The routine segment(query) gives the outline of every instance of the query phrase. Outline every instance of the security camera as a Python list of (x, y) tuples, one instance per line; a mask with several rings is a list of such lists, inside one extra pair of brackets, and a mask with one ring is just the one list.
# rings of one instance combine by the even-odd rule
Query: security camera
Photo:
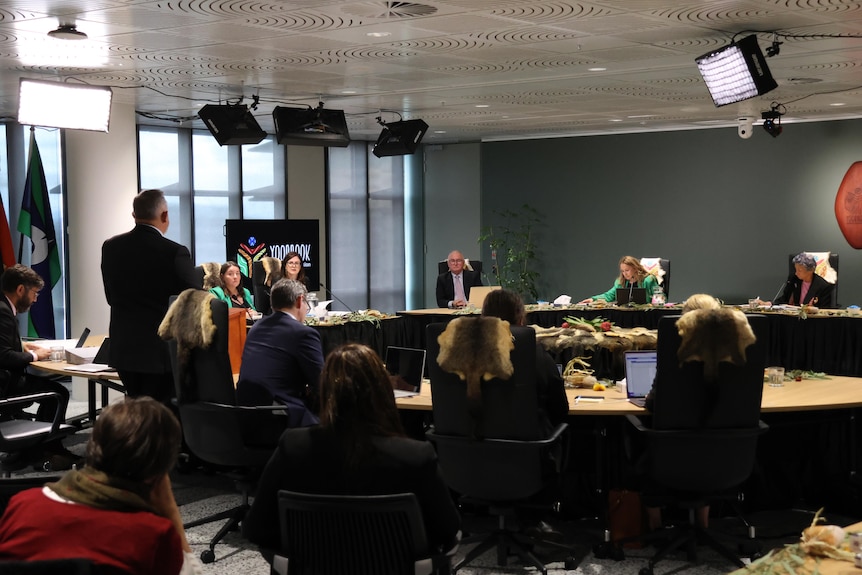
[(750, 139), (754, 132), (753, 128), (754, 118), (752, 117), (740, 117), (738, 120), (738, 136), (743, 139)]

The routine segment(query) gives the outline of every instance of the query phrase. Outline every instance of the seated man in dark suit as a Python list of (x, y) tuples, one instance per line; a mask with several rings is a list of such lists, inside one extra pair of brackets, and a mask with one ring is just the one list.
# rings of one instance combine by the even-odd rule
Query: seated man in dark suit
[(467, 306), (471, 286), (482, 285), (481, 277), (478, 272), (465, 269), (465, 260), (461, 252), (456, 250), (450, 253), (447, 260), (449, 271), (438, 276), (436, 287), (436, 297), (438, 308), (461, 308)]
[(318, 331), (303, 324), (308, 309), (305, 299), (307, 291), (304, 284), (296, 280), (281, 279), (273, 285), (271, 292), (272, 314), (258, 321), (248, 333), (242, 356), (242, 364), (236, 391), (237, 403), (241, 405), (266, 405), (275, 401), (287, 405), (290, 419), (289, 426), (294, 427), (317, 423), (318, 382), (323, 365), (322, 343)]

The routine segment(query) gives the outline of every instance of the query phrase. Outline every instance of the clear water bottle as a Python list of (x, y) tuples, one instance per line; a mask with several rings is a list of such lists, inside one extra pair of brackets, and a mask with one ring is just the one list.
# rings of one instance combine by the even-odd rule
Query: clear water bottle
[(652, 299), (651, 303), (654, 305), (664, 305), (666, 300), (665, 299), (665, 295), (662, 286), (658, 285), (655, 289), (652, 295)]
[(316, 317), (316, 309), (319, 303), (317, 295), (315, 292), (308, 292), (306, 295), (306, 300), (308, 304), (309, 308), (307, 316), (312, 317)]

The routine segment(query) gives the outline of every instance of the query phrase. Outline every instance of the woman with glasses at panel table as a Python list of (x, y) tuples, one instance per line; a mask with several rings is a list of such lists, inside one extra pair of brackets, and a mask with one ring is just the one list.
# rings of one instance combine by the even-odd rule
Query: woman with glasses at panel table
[(286, 254), (282, 264), (282, 278), (296, 280), (307, 286), (307, 278), (301, 257), (298, 252), (292, 251)]

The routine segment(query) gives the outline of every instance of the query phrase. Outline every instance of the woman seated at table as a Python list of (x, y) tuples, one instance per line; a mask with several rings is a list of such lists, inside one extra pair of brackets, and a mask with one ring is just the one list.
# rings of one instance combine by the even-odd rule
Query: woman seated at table
[[(792, 260), (795, 270), (788, 278), (779, 297), (775, 300), (774, 304), (786, 304), (798, 306), (809, 304), (821, 308), (834, 308), (833, 298), (834, 286), (819, 275), (815, 273), (816, 261), (814, 257), (804, 252), (796, 255)], [(772, 302), (760, 302), (764, 305), (770, 305)]]
[(213, 287), (209, 291), (222, 301), (226, 302), (230, 308), (244, 308), (252, 311), (256, 311), (249, 290), (241, 285), (242, 277), (238, 264), (232, 261), (228, 261), (221, 266), (219, 276), (220, 286)]
[[(569, 408), (563, 380), (554, 360), (541, 344), (537, 342), (536, 347), (536, 389), (540, 423), (546, 435), (550, 435), (554, 428), (566, 419)], [(526, 314), (523, 302), (518, 294), (508, 289), (500, 289), (489, 292), (484, 301), (482, 309), (482, 316), (495, 317), (508, 321), (512, 326), (522, 326), (526, 324)]]
[(300, 282), (307, 286), (307, 279), (304, 267), (303, 268), (302, 260), (298, 252), (292, 251), (286, 254), (282, 264), (282, 277), (286, 279), (292, 279)]
[(180, 424), (168, 408), (151, 398), (144, 395), (108, 405), (96, 420), (87, 447), (86, 466), (66, 473), (59, 481), (21, 492), (12, 497), (0, 522), (0, 560), (19, 560), (30, 561), (75, 558), (89, 559), (105, 572), (135, 575), (153, 574), (182, 575), (203, 573), (203, 568), (187, 543), (181, 516), (173, 495), (168, 473), (174, 466), (181, 443)]
[(648, 273), (637, 258), (630, 256), (625, 256), (620, 259), (619, 265), (620, 275), (614, 282), (613, 286), (607, 292), (595, 295), (580, 301), (579, 304), (587, 304), (592, 303), (597, 300), (603, 300), (609, 302), (616, 300), (616, 290), (619, 288), (627, 288), (632, 287), (645, 289), (647, 302), (651, 301), (652, 295), (658, 284), (656, 277)]
[(460, 517), (441, 474), (434, 449), (430, 443), (406, 438), (397, 409), (388, 373), (378, 355), (367, 346), (351, 343), (335, 349), (327, 357), (320, 379), (320, 425), (286, 430), (280, 438), (278, 447), (264, 470), (251, 508), (242, 524), (243, 535), (250, 541), (259, 545), (264, 556), (280, 547), (280, 529), (277, 494), (282, 489), (306, 493), (354, 495), (377, 495), (409, 492), (415, 494), (421, 508), (431, 552), (449, 550), (458, 541)]

